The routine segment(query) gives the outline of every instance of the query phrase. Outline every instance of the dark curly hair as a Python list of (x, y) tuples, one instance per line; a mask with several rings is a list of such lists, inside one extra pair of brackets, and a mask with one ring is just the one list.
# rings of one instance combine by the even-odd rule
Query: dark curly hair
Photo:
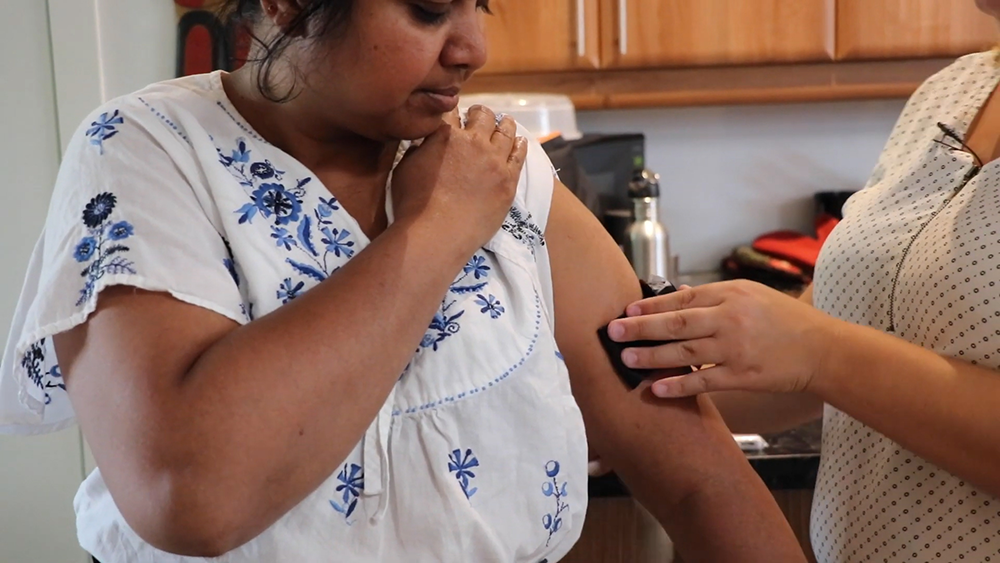
[(292, 97), (292, 92), (286, 92), (280, 95), (273, 91), (270, 82), (271, 72), (274, 64), (288, 46), (294, 37), (307, 37), (311, 29), (313, 37), (322, 37), (331, 36), (341, 30), (348, 22), (354, 6), (354, 0), (309, 0), (305, 2), (299, 14), (290, 22), (288, 26), (274, 37), (266, 41), (253, 33), (253, 27), (262, 17), (261, 0), (222, 0), (219, 4), (218, 15), (229, 30), (247, 30), (252, 41), (259, 46), (259, 54), (250, 58), (245, 62), (259, 65), (258, 87), (263, 95), (270, 100), (278, 102), (286, 101)]

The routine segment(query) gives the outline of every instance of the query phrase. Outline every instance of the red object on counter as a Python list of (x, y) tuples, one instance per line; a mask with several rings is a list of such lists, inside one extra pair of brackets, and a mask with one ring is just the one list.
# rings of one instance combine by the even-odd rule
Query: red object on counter
[(835, 227), (839, 223), (838, 219), (828, 214), (822, 214), (817, 217), (815, 225), (816, 231), (816, 238), (793, 231), (782, 231), (774, 232), (763, 235), (754, 241), (752, 247), (756, 251), (804, 265), (810, 269), (814, 269), (822, 246)]

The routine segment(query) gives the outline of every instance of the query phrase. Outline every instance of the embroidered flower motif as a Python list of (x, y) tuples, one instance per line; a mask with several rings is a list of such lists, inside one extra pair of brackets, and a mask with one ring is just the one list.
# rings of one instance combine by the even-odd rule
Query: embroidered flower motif
[[(290, 289), (293, 296), (307, 290), (312, 280), (323, 281), (342, 266), (344, 258), (350, 259), (357, 251), (351, 232), (334, 228), (333, 213), (341, 209), (335, 197), (318, 197), (319, 202), (311, 211), (303, 208), (307, 185), (312, 181), (311, 176), (298, 180), (292, 188), (281, 182), (285, 172), (278, 170), (268, 159), (251, 163), (251, 152), (244, 138), (237, 138), (237, 147), (230, 156), (221, 148), (217, 147), (219, 160), (246, 191), (250, 200), (234, 212), (239, 215), (238, 224), (250, 224), (258, 214), (273, 220), (270, 236), (278, 247), (296, 255), (285, 259), (296, 277), (288, 277), (289, 283), (280, 285), (275, 291), (285, 300)], [(321, 243), (315, 239), (324, 236)], [(230, 261), (225, 264), (230, 269)]]
[[(439, 312), (435, 316), (418, 349), (430, 349), (437, 352), (441, 343), (449, 337), (459, 332), (461, 327), (457, 320), (465, 313), (464, 309), (453, 315), (449, 315), (449, 311), (457, 304), (459, 300), (450, 300), (446, 297)], [(476, 254), (463, 269), (463, 274), (449, 287), (449, 294), (460, 296), (479, 293), (487, 287), (489, 281), (483, 281), (469, 285), (463, 285), (470, 276), (479, 279), (487, 279), (492, 268), (486, 264), (486, 258)], [(490, 312), (492, 318), (497, 319), (505, 310), (492, 295), (497, 308)], [(483, 314), (489, 312), (489, 299), (479, 294), (483, 301), (475, 300), (479, 307), (488, 307), (482, 310)]]
[(252, 195), (257, 207), (265, 217), (270, 218), (273, 214), (276, 224), (283, 225), (298, 221), (301, 213), (301, 202), (297, 196), (289, 192), (282, 184), (272, 183), (265, 183), (255, 190)]
[(80, 274), (86, 279), (76, 305), (80, 306), (92, 296), (98, 281), (108, 274), (137, 273), (132, 262), (121, 255), (131, 250), (119, 242), (134, 235), (134, 228), (129, 222), (121, 221), (108, 225), (109, 220), (117, 201), (114, 195), (106, 192), (96, 196), (86, 205), (82, 215), (83, 222), (87, 226), (89, 234), (81, 238), (75, 247), (73, 255), (78, 262), (91, 262)]
[(352, 464), (345, 464), (344, 468), (338, 473), (337, 479), (341, 484), (337, 486), (336, 491), (342, 494), (340, 503), (333, 500), (329, 501), (332, 508), (343, 515), (348, 526), (354, 523), (349, 520), (357, 506), (359, 497), (364, 488), (364, 476), (362, 468), (359, 465), (351, 463)]
[(245, 140), (241, 138), (237, 140), (237, 148), (232, 151), (232, 155), (229, 159), (229, 164), (238, 163), (249, 163), (251, 152), (247, 147)]
[(500, 302), (495, 296), (491, 294), (485, 297), (481, 294), (477, 295), (476, 303), (482, 307), (480, 312), (486, 314), (488, 312), (492, 319), (499, 319), (505, 311)]
[(49, 390), (58, 389), (65, 391), (66, 387), (62, 380), (61, 370), (57, 364), (45, 371), (45, 338), (37, 342), (33, 343), (21, 358), (21, 365), (25, 370), (29, 379), (40, 389), (44, 391), (44, 404), (49, 405), (52, 399)]
[(119, 221), (111, 226), (108, 231), (110, 240), (115, 241), (125, 240), (134, 234), (134, 229), (132, 225), (125, 221)]
[(250, 172), (254, 177), (264, 180), (280, 176), (282, 173), (276, 170), (268, 159), (263, 162), (257, 162), (251, 165)]
[(425, 335), (420, 344), (421, 348), (430, 348), (434, 351), (438, 351), (439, 344), (449, 337), (459, 332), (461, 327), (457, 320), (464, 315), (465, 311), (460, 311), (456, 314), (451, 316), (446, 316), (447, 307), (436, 313), (429, 327), (429, 332)]
[(486, 257), (479, 255), (474, 255), (463, 269), (463, 275), (451, 285), (449, 291), (454, 294), (459, 295), (481, 292), (488, 284), (486, 281), (469, 285), (462, 285), (468, 279), (470, 275), (477, 280), (488, 278), (491, 268), (486, 263)]
[(450, 454), (448, 468), (450, 473), (454, 473), (465, 495), (469, 500), (479, 489), (470, 486), (472, 479), (476, 478), (475, 474), (472, 470), (480, 465), (479, 461), (473, 453), (471, 449), (466, 449), (463, 455), (460, 449), (456, 449)]
[(285, 228), (272, 226), (272, 232), (271, 237), (276, 240), (276, 246), (281, 247), (283, 246), (286, 250), (291, 250), (291, 247), (297, 244), (293, 236)]
[(320, 220), (326, 219), (332, 216), (334, 211), (339, 210), (340, 208), (335, 197), (327, 199), (320, 197), (319, 199), (320, 203), (317, 209), (317, 218)]
[(74, 257), (77, 262), (84, 262), (91, 259), (97, 248), (97, 241), (94, 237), (86, 236), (78, 244), (74, 252)]
[(93, 122), (84, 135), (90, 138), (90, 143), (98, 147), (100, 155), (104, 155), (104, 149), (103, 142), (113, 137), (118, 133), (117, 126), (125, 123), (119, 111), (115, 110), (111, 115), (107, 112), (103, 113)]
[(511, 208), (507, 217), (502, 224), (502, 229), (510, 234), (516, 240), (530, 247), (534, 253), (534, 246), (545, 246), (545, 241), (544, 234), (541, 230), (533, 221), (530, 213), (523, 212), (515, 206)]
[(545, 468), (545, 474), (552, 480), (543, 482), (542, 487), (543, 494), (547, 497), (553, 497), (555, 501), (556, 510), (552, 513), (545, 514), (542, 522), (549, 535), (546, 544), (548, 546), (554, 534), (558, 532), (562, 527), (563, 521), (560, 515), (570, 506), (562, 500), (567, 496), (567, 483), (563, 482), (561, 486), (558, 481), (558, 476), (561, 468), (559, 462), (554, 460), (546, 463)]
[(334, 228), (332, 230), (328, 227), (324, 227), (322, 231), (325, 236), (320, 240), (327, 245), (328, 252), (332, 252), (338, 257), (345, 256), (350, 259), (354, 253), (353, 247), (355, 242), (349, 240), (351, 233), (345, 229), (341, 230)]
[(484, 256), (475, 255), (467, 264), (463, 269), (463, 273), (468, 274), (472, 273), (476, 280), (487, 277), (490, 270), (490, 266), (486, 265), (486, 260)]
[(285, 278), (277, 292), (277, 298), (281, 300), (283, 304), (287, 303), (297, 297), (303, 289), (305, 284), (301, 281), (294, 285), (292, 278)]
[(116, 197), (111, 193), (106, 192), (98, 195), (91, 200), (85, 207), (83, 214), (83, 222), (89, 228), (96, 228), (102, 225), (108, 218), (112, 212), (117, 202)]

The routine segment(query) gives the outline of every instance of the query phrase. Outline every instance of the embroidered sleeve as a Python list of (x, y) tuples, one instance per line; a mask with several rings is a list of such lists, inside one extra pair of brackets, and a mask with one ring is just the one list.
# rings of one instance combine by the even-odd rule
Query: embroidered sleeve
[(58, 425), (71, 422), (72, 415), (51, 337), (83, 323), (95, 309), (100, 292), (110, 285), (127, 285), (147, 290), (168, 293), (182, 301), (201, 306), (241, 323), (245, 322), (237, 272), (223, 237), (210, 219), (213, 201), (190, 147), (139, 107), (130, 107), (127, 100), (104, 107), (86, 120), (70, 143), (61, 166), (42, 237), (30, 267), (0, 373), (0, 427), (12, 424)]

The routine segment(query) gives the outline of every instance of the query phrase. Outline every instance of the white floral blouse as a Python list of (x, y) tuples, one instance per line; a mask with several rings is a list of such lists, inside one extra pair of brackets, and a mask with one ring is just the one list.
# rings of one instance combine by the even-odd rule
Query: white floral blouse
[[(223, 562), (404, 561), (553, 562), (563, 557), (579, 536), (587, 505), (586, 442), (581, 415), (570, 391), (568, 373), (554, 340), (550, 274), (543, 233), (553, 190), (552, 167), (539, 145), (532, 144), (513, 208), (500, 232), (472, 258), (455, 279), (410, 363), (362, 440), (324, 484), (256, 539), (218, 559)], [(0, 372), (0, 431), (23, 434), (53, 431), (75, 423), (50, 337), (84, 322), (94, 310), (100, 290), (115, 284), (163, 292), (245, 324), (274, 310), (326, 279), (370, 244), (354, 220), (303, 165), (256, 134), (227, 100), (218, 73), (160, 83), (110, 102), (90, 116), (72, 139), (61, 169), (42, 236), (34, 252)], [(75, 500), (80, 545), (104, 563), (189, 561), (153, 548), (134, 533), (117, 509), (98, 468), (83, 483)]]

